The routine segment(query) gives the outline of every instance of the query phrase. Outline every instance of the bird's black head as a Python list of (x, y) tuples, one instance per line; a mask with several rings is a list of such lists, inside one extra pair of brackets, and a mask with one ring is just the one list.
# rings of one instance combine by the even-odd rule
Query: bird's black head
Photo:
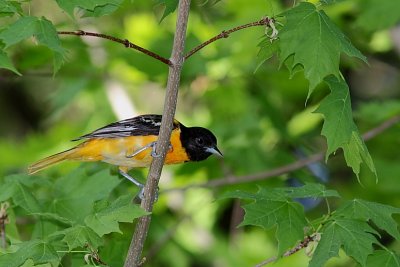
[(210, 155), (215, 154), (222, 157), (222, 153), (218, 150), (217, 145), (217, 140), (213, 133), (208, 130), (204, 128), (198, 127), (186, 127), (182, 126), (181, 129), (181, 140), (182, 144), (189, 156), (190, 161), (199, 161), (204, 160), (210, 156)]

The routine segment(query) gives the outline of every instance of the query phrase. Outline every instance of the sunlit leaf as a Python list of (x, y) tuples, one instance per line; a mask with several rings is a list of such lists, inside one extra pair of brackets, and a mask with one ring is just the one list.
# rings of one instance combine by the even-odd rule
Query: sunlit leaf
[(308, 96), (312, 93), (314, 89), (323, 79), (329, 75), (333, 75), (339, 78), (339, 63), (341, 52), (350, 56), (358, 58), (366, 62), (366, 58), (351, 43), (346, 36), (345, 36), (322, 10), (318, 10), (314, 4), (307, 2), (302, 2), (297, 6), (290, 9), (283, 14), (287, 20), (279, 35), (280, 41), (280, 63), (286, 62), (287, 58), (293, 55), (293, 60), (288, 70), (291, 70), (300, 64), (304, 69), (304, 75), (310, 82)]
[(126, 195), (127, 196), (122, 196), (110, 204), (109, 202), (105, 207), (97, 209), (85, 219), (86, 225), (93, 229), (96, 233), (100, 236), (113, 232), (117, 232), (122, 233), (119, 227), (118, 222), (132, 222), (136, 218), (140, 217), (147, 214), (139, 205), (134, 205), (132, 202), (132, 196)]

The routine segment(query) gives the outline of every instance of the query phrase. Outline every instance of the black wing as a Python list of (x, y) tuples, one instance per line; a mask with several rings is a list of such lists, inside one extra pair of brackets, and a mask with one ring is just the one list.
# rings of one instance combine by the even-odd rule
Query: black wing
[[(149, 115), (142, 115), (132, 118), (119, 121), (108, 125), (98, 129), (90, 133), (73, 140), (74, 141), (83, 139), (94, 138), (113, 138), (133, 136), (145, 135), (158, 135), (160, 130), (162, 115), (147, 114)], [(174, 129), (180, 127), (180, 123), (177, 121), (175, 119), (173, 125)]]

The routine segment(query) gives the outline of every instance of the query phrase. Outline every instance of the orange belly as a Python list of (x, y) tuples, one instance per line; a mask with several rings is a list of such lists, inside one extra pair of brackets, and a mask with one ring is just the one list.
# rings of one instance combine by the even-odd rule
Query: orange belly
[[(143, 167), (148, 167), (152, 160), (151, 152), (153, 148), (149, 148), (143, 151), (131, 158), (126, 156), (134, 154), (132, 153), (157, 140), (157, 136), (153, 135), (147, 136), (135, 136), (116, 138), (107, 138), (91, 139), (78, 146), (78, 150), (73, 159), (85, 161), (103, 161), (115, 165), (128, 168)], [(173, 130), (170, 140), (172, 147), (167, 153), (165, 161), (165, 164), (175, 164), (184, 162), (189, 160), (185, 150), (181, 145), (180, 138), (180, 130)]]

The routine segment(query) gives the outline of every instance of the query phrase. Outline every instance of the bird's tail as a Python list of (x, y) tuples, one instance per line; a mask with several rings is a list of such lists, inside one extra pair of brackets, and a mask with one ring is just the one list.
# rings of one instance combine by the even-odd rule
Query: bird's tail
[(78, 149), (78, 147), (74, 147), (74, 148), (61, 152), (51, 156), (45, 158), (33, 164), (28, 167), (28, 174), (33, 174), (38, 172), (50, 166), (69, 159), (75, 159)]

